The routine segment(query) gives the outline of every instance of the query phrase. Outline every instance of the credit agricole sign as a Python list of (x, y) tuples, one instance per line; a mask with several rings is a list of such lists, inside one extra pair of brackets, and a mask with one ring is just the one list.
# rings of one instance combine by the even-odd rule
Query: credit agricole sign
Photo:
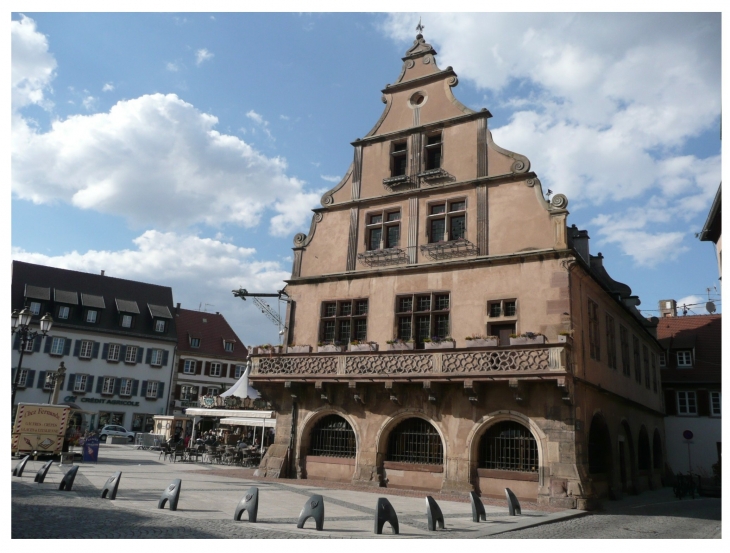
[[(116, 399), (99, 398), (89, 397), (83, 397), (77, 401), (83, 402), (99, 404), (123, 405), (130, 406), (139, 406), (139, 401), (124, 400)], [(76, 396), (66, 396), (63, 401), (70, 402), (76, 402), (77, 400)]]

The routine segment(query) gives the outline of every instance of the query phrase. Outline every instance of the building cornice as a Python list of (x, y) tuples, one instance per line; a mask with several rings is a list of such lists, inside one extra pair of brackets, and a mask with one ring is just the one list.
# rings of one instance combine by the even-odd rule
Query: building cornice
[(104, 328), (102, 329), (91, 328), (87, 326), (82, 326), (65, 323), (60, 323), (55, 320), (52, 330), (49, 334), (54, 335), (56, 329), (68, 329), (74, 331), (104, 335), (108, 334), (116, 336), (123, 336), (138, 339), (150, 340), (155, 341), (170, 342), (176, 345), (178, 340), (177, 336), (173, 337), (157, 336), (152, 336), (148, 334), (133, 333), (126, 331), (117, 331), (113, 329)]

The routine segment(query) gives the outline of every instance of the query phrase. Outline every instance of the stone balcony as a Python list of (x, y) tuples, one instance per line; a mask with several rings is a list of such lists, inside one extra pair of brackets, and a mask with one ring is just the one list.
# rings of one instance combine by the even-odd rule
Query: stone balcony
[(566, 375), (571, 373), (570, 344), (545, 344), (536, 346), (521, 346), (473, 348), (458, 348), (447, 350), (423, 350), (288, 354), (257, 355), (252, 357), (253, 365), (250, 377), (251, 382), (338, 382), (439, 381), (443, 382), (504, 380), (517, 378), (523, 380), (563, 380)]

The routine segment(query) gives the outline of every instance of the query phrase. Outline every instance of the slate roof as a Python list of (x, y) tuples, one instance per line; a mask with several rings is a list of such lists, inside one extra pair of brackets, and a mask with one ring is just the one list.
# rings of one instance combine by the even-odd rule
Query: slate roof
[[(184, 309), (178, 309), (175, 318), (175, 325), (177, 329), (178, 345), (178, 353), (196, 356), (212, 356), (244, 362), (247, 358), (247, 348), (230, 326), (222, 314)], [(234, 341), (234, 352), (225, 352), (223, 340)], [(192, 348), (190, 344), (190, 338), (200, 338), (200, 348)]]
[[(661, 370), (663, 384), (674, 383), (721, 383), (721, 364), (722, 360), (721, 349), (721, 314), (716, 315), (705, 315), (670, 317), (660, 318), (657, 330), (657, 336), (659, 340), (669, 351), (667, 355), (667, 367)], [(693, 368), (677, 368), (677, 357), (675, 352), (680, 349), (694, 349)]]
[[(173, 305), (172, 289), (169, 287), (101, 275), (50, 267), (18, 261), (12, 261), (12, 281), (11, 304), (12, 309), (22, 309), (25, 303), (26, 297), (43, 301), (41, 315), (49, 311), (54, 318), (54, 328), (72, 328), (100, 332), (108, 332), (169, 341), (176, 341), (175, 320), (171, 319), (164, 333), (154, 332), (154, 320), (146, 310), (136, 316), (134, 327), (130, 329), (121, 327), (115, 301), (119, 299), (142, 305), (153, 304), (171, 309)], [(59, 291), (70, 291), (81, 294), (82, 302), (71, 307), (71, 314), (68, 320), (58, 320), (56, 314), (58, 305), (68, 305), (67, 301), (57, 303)], [(87, 323), (84, 316), (85, 312), (89, 306), (99, 310), (96, 323)], [(56, 290), (55, 296), (50, 295), (50, 290)], [(49, 290), (48, 295), (44, 295), (44, 290)]]

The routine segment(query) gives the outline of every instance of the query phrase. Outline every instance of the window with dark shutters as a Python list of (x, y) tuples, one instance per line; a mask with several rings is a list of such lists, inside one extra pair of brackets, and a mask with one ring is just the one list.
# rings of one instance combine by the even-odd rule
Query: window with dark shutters
[(165, 383), (163, 382), (159, 382), (158, 387), (158, 391), (157, 398), (160, 399), (164, 397), (164, 389)]
[(76, 340), (75, 340), (73, 357), (79, 357), (81, 346), (81, 342), (83, 341), (78, 339)]
[(40, 388), (44, 388), (45, 382), (45, 376), (47, 372), (48, 371), (40, 371), (39, 374), (38, 382), (37, 387)]
[(165, 350), (163, 350), (162, 359), (162, 366), (167, 366), (169, 358), (169, 351)]
[(92, 350), (92, 358), (97, 359), (99, 355), (100, 343), (98, 342), (94, 342)]
[(676, 394), (675, 390), (668, 390), (670, 389), (664, 391), (665, 401), (665, 405), (666, 415), (668, 416), (677, 414), (676, 401)]
[(91, 392), (93, 388), (94, 376), (90, 375), (87, 378), (86, 386), (85, 388), (85, 392)]
[(145, 348), (139, 347), (137, 353), (137, 354), (136, 362), (141, 364), (143, 356), (143, 352)]
[(135, 379), (132, 382), (132, 396), (136, 396), (138, 394), (138, 390), (139, 380)]
[(71, 346), (71, 341), (70, 339), (66, 339), (65, 341), (63, 355), (65, 356), (69, 355)]
[(204, 374), (208, 376), (210, 375), (211, 362), (205, 362), (205, 372)]
[(196, 372), (195, 374), (199, 375), (202, 373), (203, 367), (203, 361), (198, 361), (197, 364)]
[(67, 387), (67, 391), (73, 391), (75, 384), (75, 374), (70, 374), (68, 383)]

